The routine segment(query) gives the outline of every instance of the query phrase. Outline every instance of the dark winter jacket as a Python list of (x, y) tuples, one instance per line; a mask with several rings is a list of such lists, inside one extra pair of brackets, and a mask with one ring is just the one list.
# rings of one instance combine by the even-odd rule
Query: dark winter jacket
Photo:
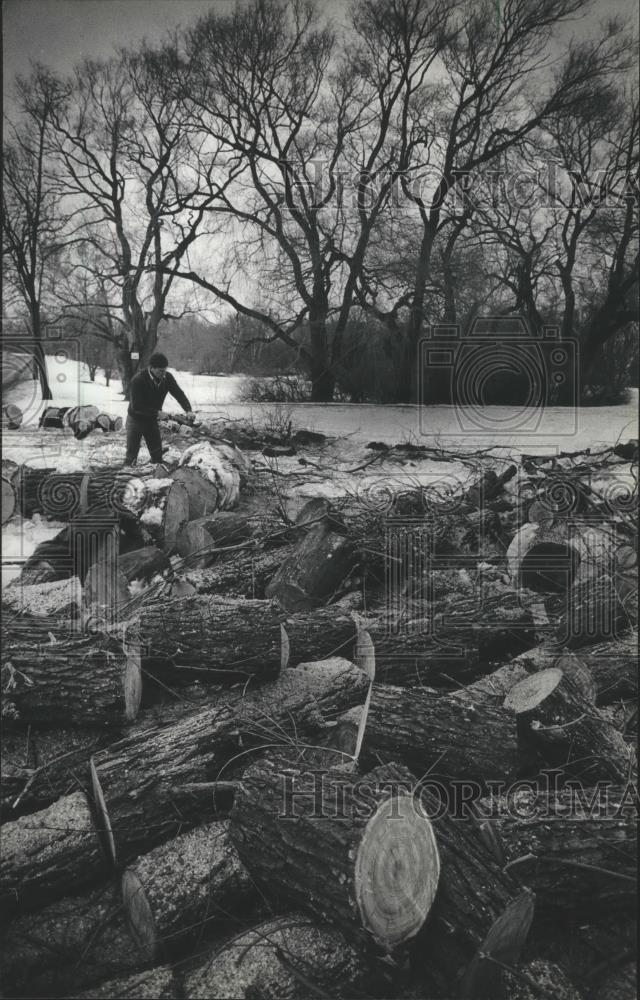
[(130, 384), (130, 399), (128, 411), (130, 416), (140, 419), (154, 419), (162, 408), (166, 395), (170, 394), (180, 405), (186, 413), (191, 411), (191, 405), (188, 399), (177, 383), (173, 376), (167, 371), (161, 381), (155, 381), (147, 368), (134, 376)]

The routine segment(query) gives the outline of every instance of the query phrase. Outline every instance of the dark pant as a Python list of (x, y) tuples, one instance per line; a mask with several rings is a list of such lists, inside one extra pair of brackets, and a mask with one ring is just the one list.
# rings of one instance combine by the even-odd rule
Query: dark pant
[(134, 417), (129, 414), (127, 417), (126, 428), (127, 445), (126, 460), (126, 465), (135, 465), (143, 437), (149, 451), (151, 462), (158, 463), (162, 462), (162, 445), (160, 429), (156, 418), (142, 418)]

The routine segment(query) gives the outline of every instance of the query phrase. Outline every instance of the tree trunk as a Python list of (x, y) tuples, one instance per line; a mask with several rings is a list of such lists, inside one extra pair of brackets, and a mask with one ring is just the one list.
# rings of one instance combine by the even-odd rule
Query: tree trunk
[(22, 640), (18, 643), (5, 642), (2, 657), (3, 694), (6, 701), (13, 704), (21, 721), (50, 724), (107, 725), (119, 726), (136, 718), (141, 699), (142, 683), (139, 646), (129, 643), (123, 650), (123, 643), (112, 637), (99, 635), (79, 638), (62, 637), (61, 641), (29, 644)]
[(427, 689), (409, 689), (376, 683), (372, 691), (363, 746), (364, 756), (382, 760), (399, 760), (418, 774), (430, 773), (446, 779), (457, 778), (483, 783), (489, 780), (512, 780), (518, 772), (519, 765), (516, 720), (513, 711), (481, 703), (470, 705), (452, 695), (439, 695)]
[(123, 874), (122, 893), (130, 927), (146, 962), (153, 962), (171, 955), (187, 941), (194, 943), (202, 933), (204, 923), (216, 919), (231, 918), (241, 912), (255, 893), (255, 889), (230, 840), (228, 820), (205, 825), (174, 839), (137, 859)]
[(175, 972), (170, 966), (159, 966), (132, 975), (116, 978), (91, 987), (71, 996), (68, 1000), (112, 1000), (116, 997), (127, 997), (139, 1000), (177, 1000), (183, 995)]
[[(230, 512), (221, 512), (212, 517), (201, 517), (196, 520), (191, 520), (182, 527), (177, 537), (177, 552), (191, 569), (208, 567), (218, 556), (217, 550), (240, 544), (252, 536), (253, 531), (243, 515)], [(192, 509), (190, 502), (190, 515)]]
[(184, 974), (184, 995), (191, 1000), (249, 1000), (258, 996), (263, 1000), (302, 1000), (314, 995), (349, 999), (358, 996), (371, 996), (368, 970), (360, 954), (331, 926), (313, 923), (302, 914), (294, 913), (273, 918), (239, 934), (221, 948), (213, 950), (200, 965)]
[(330, 531), (326, 525), (318, 524), (312, 527), (282, 564), (266, 589), (266, 596), (275, 599), (284, 610), (303, 610), (317, 607), (325, 603), (343, 589), (346, 580), (355, 568), (357, 561), (356, 551), (353, 542), (343, 535)]
[(335, 379), (329, 356), (327, 331), (325, 318), (310, 319), (309, 325), (310, 337), (310, 373), (312, 385), (311, 402), (331, 402), (333, 398)]
[(26, 813), (46, 808), (61, 797), (87, 788), (90, 781), (89, 759), (91, 755), (114, 740), (114, 731), (78, 728), (62, 729), (41, 729), (34, 733), (30, 728), (7, 731), (6, 725), (1, 744), (0, 795), (2, 810), (0, 817), (3, 822), (14, 819)]
[(100, 817), (100, 827), (105, 832), (113, 859), (122, 863), (185, 829), (190, 822), (212, 817), (212, 797), (193, 795), (187, 786), (224, 778), (225, 765), (252, 746), (281, 744), (291, 739), (297, 740), (320, 730), (327, 717), (345, 710), (365, 697), (367, 681), (360, 669), (345, 661), (330, 661), (283, 672), (278, 679), (266, 687), (243, 694), (221, 695), (213, 706), (187, 715), (175, 724), (163, 727), (151, 725), (130, 735), (92, 758), (92, 780)]
[(82, 792), (76, 792), (59, 800), (46, 809), (4, 824), (2, 828), (2, 856), (0, 860), (0, 898), (5, 918), (17, 910), (23, 911), (40, 908), (45, 904), (90, 884), (105, 876), (107, 869), (86, 797)]
[(46, 362), (46, 357), (41, 340), (40, 322), (40, 318), (32, 316), (32, 325), (34, 340), (33, 348), (34, 356), (34, 378), (38, 379), (40, 385), (42, 398), (44, 402), (53, 398), (49, 383)]
[(545, 765), (563, 768), (590, 785), (600, 780), (608, 780), (620, 785), (629, 779), (632, 766), (630, 751), (621, 735), (584, 696), (578, 685), (557, 666), (534, 674), (516, 684), (508, 693), (504, 705), (518, 715), (519, 736), (524, 754), (533, 751)]
[(586, 788), (578, 786), (547, 793), (521, 789), (511, 797), (482, 800), (479, 806), (483, 829), (489, 827), (501, 864), (507, 865), (512, 876), (535, 892), (538, 903), (551, 910), (574, 910), (585, 916), (589, 911), (596, 915), (632, 904), (636, 894), (637, 847), (634, 798), (629, 788)]
[(342, 931), (347, 938), (365, 945), (375, 943), (387, 954), (417, 935), (432, 907), (440, 874), (440, 862), (433, 827), (416, 805), (412, 793), (415, 780), (403, 767), (381, 767), (359, 779), (341, 770), (319, 773), (262, 761), (244, 772), (231, 815), (231, 836), (241, 858), (258, 883), (268, 888), (275, 899), (288, 901)]
[(23, 916), (13, 922), (0, 939), (0, 960), (2, 964), (4, 985), (12, 994), (34, 997), (68, 996), (84, 986), (140, 967), (142, 961), (127, 928), (121, 897), (115, 886), (107, 885), (84, 896), (71, 896), (53, 903), (36, 913)]

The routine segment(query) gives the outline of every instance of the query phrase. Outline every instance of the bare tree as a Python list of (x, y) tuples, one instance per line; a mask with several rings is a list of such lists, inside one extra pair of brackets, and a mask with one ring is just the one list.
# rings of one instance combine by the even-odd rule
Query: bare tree
[(64, 213), (61, 199), (62, 189), (48, 156), (50, 132), (56, 109), (63, 95), (59, 84), (43, 67), (37, 67), (29, 78), (18, 78), (16, 85), (18, 120), (6, 118), (2, 163), (3, 265), (6, 292), (12, 290), (27, 312), (29, 333), (33, 341), (35, 371), (39, 377), (43, 400), (52, 398), (47, 376), (45, 354), (43, 345), (50, 302), (49, 292), (52, 278), (64, 249), (72, 238), (69, 234), (70, 213)]

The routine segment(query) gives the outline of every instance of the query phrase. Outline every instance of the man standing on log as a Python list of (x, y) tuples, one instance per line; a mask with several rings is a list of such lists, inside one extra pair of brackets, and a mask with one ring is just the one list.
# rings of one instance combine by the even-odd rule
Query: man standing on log
[(130, 399), (126, 424), (127, 446), (125, 465), (132, 466), (136, 464), (142, 437), (149, 451), (151, 462), (159, 465), (162, 461), (162, 444), (158, 418), (158, 414), (168, 393), (179, 403), (189, 418), (195, 419), (189, 400), (177, 383), (173, 375), (167, 371), (168, 361), (164, 354), (155, 353), (150, 358), (149, 367), (135, 375), (130, 384)]

